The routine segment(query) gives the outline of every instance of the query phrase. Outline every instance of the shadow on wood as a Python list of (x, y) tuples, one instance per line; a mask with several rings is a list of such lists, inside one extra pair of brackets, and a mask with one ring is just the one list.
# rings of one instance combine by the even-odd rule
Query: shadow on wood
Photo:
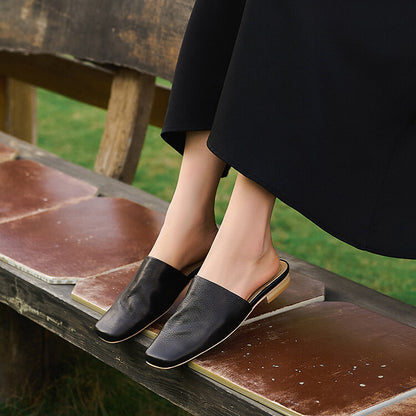
[(34, 394), (58, 375), (60, 367), (59, 361), (64, 356), (63, 352), (69, 349), (67, 344), (55, 335), (29, 320), (5, 305), (0, 303), (0, 388), (0, 402), (15, 397), (20, 397)]

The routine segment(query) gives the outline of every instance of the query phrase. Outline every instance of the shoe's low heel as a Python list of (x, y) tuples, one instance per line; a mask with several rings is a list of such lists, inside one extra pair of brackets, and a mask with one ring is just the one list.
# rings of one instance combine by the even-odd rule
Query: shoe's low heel
[(276, 286), (266, 297), (267, 302), (270, 303), (274, 300), (282, 293), (287, 289), (290, 283), (290, 275), (288, 274), (283, 281)]

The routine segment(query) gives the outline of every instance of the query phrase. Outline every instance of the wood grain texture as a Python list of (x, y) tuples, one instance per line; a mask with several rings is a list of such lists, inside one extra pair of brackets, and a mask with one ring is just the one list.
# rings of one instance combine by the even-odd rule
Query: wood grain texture
[(91, 0), (87, 2), (80, 0), (1, 0), (0, 5), (0, 50), (18, 50), (38, 53), (67, 54), (80, 58), (86, 58), (98, 63), (109, 63), (132, 68), (168, 79), (172, 79), (181, 42), (194, 0), (120, 0), (116, 2), (109, 0)]
[(94, 168), (96, 172), (130, 183), (133, 181), (149, 122), (153, 101), (155, 85), (155, 78), (152, 76), (121, 68), (114, 78), (112, 86), (105, 128)]

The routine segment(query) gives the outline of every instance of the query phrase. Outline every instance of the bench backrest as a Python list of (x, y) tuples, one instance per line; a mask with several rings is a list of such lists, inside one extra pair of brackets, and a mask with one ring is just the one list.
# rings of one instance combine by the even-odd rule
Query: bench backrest
[(145, 73), (170, 79), (173, 73), (182, 36), (194, 1), (189, 0), (29, 0), (1, 0), (0, 5), (0, 50), (15, 51), (19, 50), (32, 53), (67, 54), (82, 59), (87, 59), (97, 63), (105, 63), (132, 68)]
[[(170, 90), (155, 85), (155, 77), (172, 79), (181, 42), (194, 0), (0, 0), (0, 90), (0, 129), (19, 136), (19, 130), (27, 130), (21, 136), (33, 134), (33, 92), (25, 85), (15, 84), (16, 80), (49, 89), (87, 103), (108, 109), (107, 121), (95, 168), (99, 172), (129, 182), (133, 179), (148, 122), (158, 126), (162, 124)], [(120, 123), (129, 125), (124, 136), (120, 136)]]

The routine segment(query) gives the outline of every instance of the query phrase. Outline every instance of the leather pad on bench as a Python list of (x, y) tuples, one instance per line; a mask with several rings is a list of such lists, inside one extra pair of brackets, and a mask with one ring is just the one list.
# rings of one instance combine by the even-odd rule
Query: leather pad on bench
[(31, 215), (67, 204), (93, 197), (97, 191), (96, 187), (76, 179), (63, 173), (30, 160), (13, 160), (0, 163), (0, 223)]
[(97, 197), (74, 204), (36, 214), (14, 221), (0, 224), (0, 259), (50, 283), (75, 283), (78, 279), (92, 276), (123, 267), (143, 259), (151, 249), (163, 223), (164, 214), (149, 209), (126, 199)]
[(241, 327), (223, 343), (189, 364), (192, 368), (217, 381), (287, 415), (330, 416), (349, 416), (404, 394), (416, 394), (416, 329), (351, 304), (338, 302), (319, 302)]

